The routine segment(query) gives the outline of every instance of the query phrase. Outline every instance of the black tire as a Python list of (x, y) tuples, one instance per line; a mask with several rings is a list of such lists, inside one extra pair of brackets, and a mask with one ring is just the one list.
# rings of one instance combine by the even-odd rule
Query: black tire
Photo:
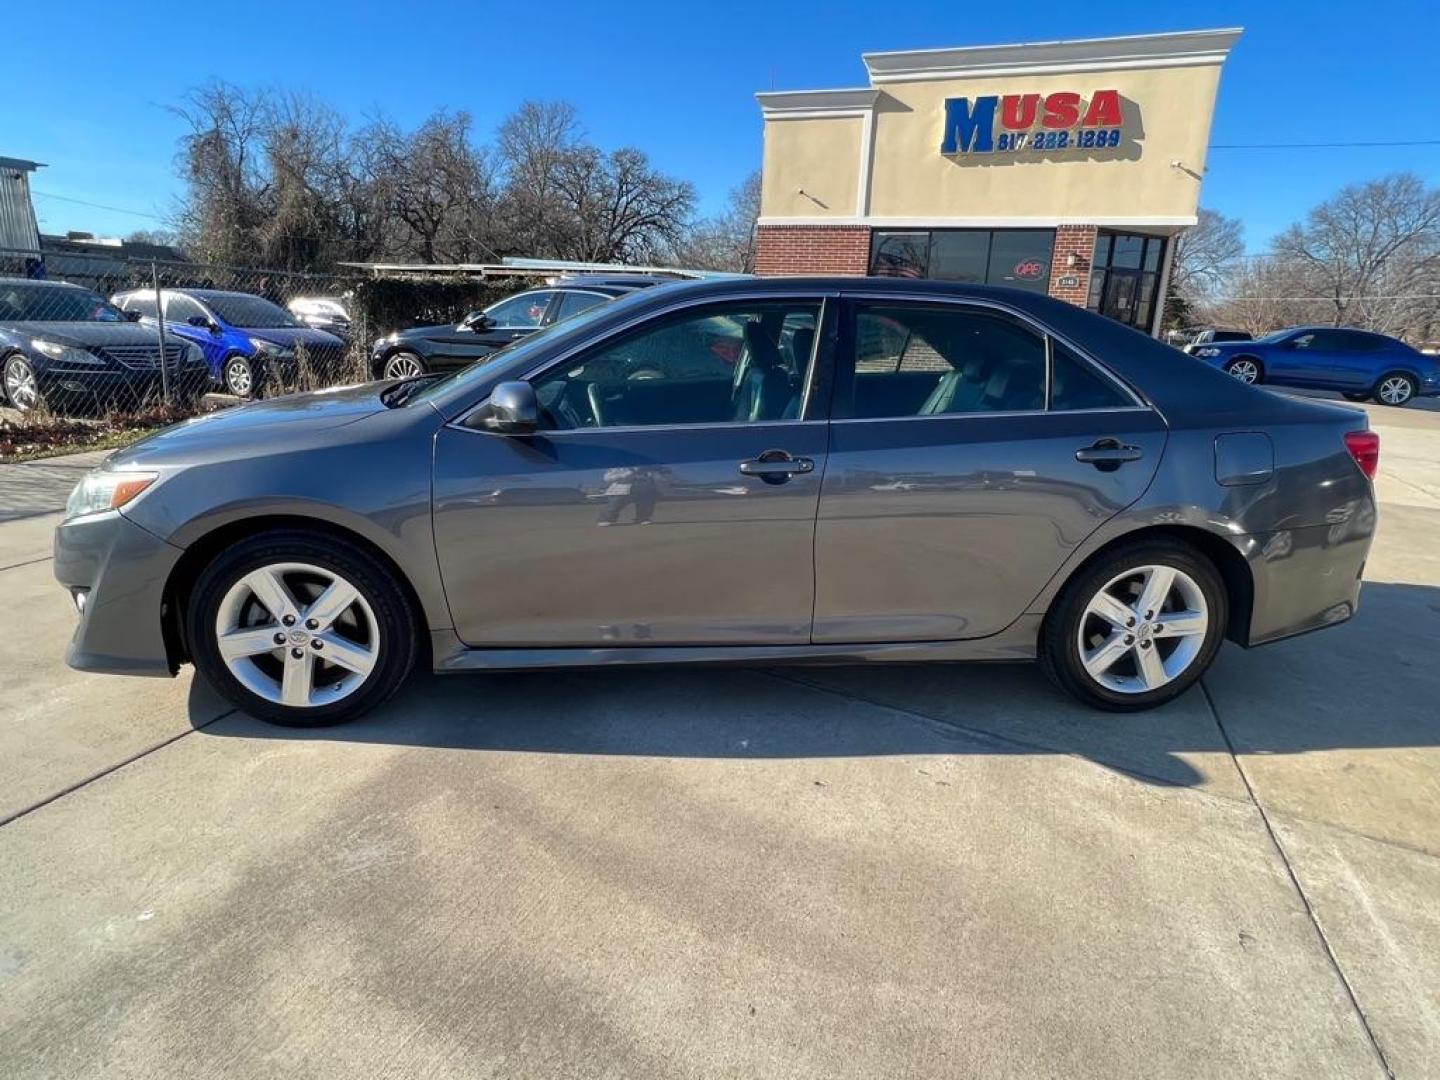
[[(1228, 596), (1221, 574), (1204, 554), (1184, 542), (1168, 537), (1154, 537), (1119, 545), (1083, 567), (1067, 582), (1051, 606), (1040, 632), (1038, 655), (1045, 672), (1061, 689), (1093, 708), (1114, 712), (1135, 712), (1159, 706), (1183, 694), (1204, 674), (1221, 646), (1229, 619)], [(1157, 564), (1181, 570), (1193, 580), (1203, 594), (1208, 614), (1208, 624), (1195, 657), (1177, 677), (1157, 689), (1139, 692), (1124, 692), (1102, 685), (1084, 669), (1079, 648), (1080, 623), (1092, 598), (1107, 584), (1131, 568)]]
[(1345, 400), (1353, 402), (1363, 402), (1372, 398), (1372, 392), (1342, 392), (1342, 396)]
[[(1390, 407), (1402, 407), (1409, 404), (1417, 395), (1419, 388), (1414, 377), (1403, 371), (1394, 371), (1384, 375), (1377, 381), (1373, 390), (1373, 400), (1378, 404)], [(1403, 383), (1406, 390), (1403, 398), (1386, 400), (1390, 386)]]
[[(334, 534), (288, 529), (263, 532), (227, 548), (202, 571), (194, 585), (185, 615), (188, 649), (197, 669), (220, 693), (250, 715), (278, 725), (296, 727), (319, 727), (350, 721), (384, 702), (398, 689), (414, 665), (419, 648), (417, 620), (403, 588), (390, 570), (362, 547)], [(376, 665), (356, 688), (338, 701), (299, 708), (269, 700), (240, 683), (218, 651), (216, 623), (222, 601), (232, 586), (252, 571), (278, 563), (305, 563), (339, 575), (355, 587), (373, 611), (378, 632)]]
[(225, 392), (245, 400), (256, 395), (258, 386), (257, 369), (253, 362), (244, 356), (233, 355), (225, 358), (222, 367), (222, 384)]
[[(1257, 385), (1264, 382), (1264, 365), (1258, 358), (1251, 356), (1238, 356), (1226, 362), (1222, 369), (1228, 374), (1250, 385)], [(1253, 365), (1255, 374), (1253, 378), (1242, 378), (1235, 370), (1243, 364)]]
[(387, 356), (381, 364), (378, 376), (383, 379), (406, 378), (429, 373), (430, 369), (423, 357), (409, 350), (399, 350)]

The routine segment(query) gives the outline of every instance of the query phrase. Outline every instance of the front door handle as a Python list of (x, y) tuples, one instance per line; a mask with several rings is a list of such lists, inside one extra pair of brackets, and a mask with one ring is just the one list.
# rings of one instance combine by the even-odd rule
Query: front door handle
[(744, 475), (757, 477), (768, 483), (783, 483), (792, 476), (810, 473), (814, 468), (814, 460), (802, 457), (792, 457), (789, 453), (782, 450), (767, 450), (755, 459), (743, 461), (739, 465), (739, 472)]
[(1123, 463), (1138, 460), (1143, 456), (1143, 452), (1139, 447), (1123, 444), (1115, 439), (1108, 438), (1099, 440), (1090, 446), (1079, 449), (1075, 453), (1076, 461), (1093, 464), (1102, 471), (1114, 471)]

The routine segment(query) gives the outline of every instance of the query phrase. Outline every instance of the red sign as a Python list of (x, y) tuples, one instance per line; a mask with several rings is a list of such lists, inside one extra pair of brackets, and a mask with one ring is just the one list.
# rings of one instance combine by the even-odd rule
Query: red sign
[(1026, 280), (1037, 280), (1045, 276), (1045, 270), (1043, 264), (1037, 260), (1025, 260), (1016, 265), (1013, 272), (1015, 277)]

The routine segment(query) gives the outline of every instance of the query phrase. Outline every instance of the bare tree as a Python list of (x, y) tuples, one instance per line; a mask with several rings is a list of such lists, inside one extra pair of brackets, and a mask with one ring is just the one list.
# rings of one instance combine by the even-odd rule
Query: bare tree
[(191, 91), (174, 111), (189, 127), (189, 133), (182, 137), (176, 163), (187, 186), (187, 195), (176, 215), (177, 229), (196, 256), (214, 262), (240, 262), (255, 249), (256, 235), (267, 217), (268, 186), (264, 158), (264, 141), (269, 119), (269, 104), (264, 95), (250, 93), (221, 81)]
[(558, 176), (568, 158), (582, 146), (582, 135), (575, 108), (567, 102), (527, 101), (503, 121), (497, 133), (497, 158), (505, 179), (504, 206), (505, 225), (512, 249), (535, 255), (553, 255), (570, 243), (570, 230), (557, 196)]
[(730, 193), (726, 210), (713, 217), (699, 220), (687, 228), (668, 256), (678, 264), (691, 268), (743, 273), (752, 272), (754, 267), (756, 225), (759, 216), (761, 175), (758, 169)]
[(1399, 334), (1434, 322), (1437, 299), (1433, 293), (1440, 256), (1440, 188), (1429, 187), (1415, 174), (1401, 173), (1342, 189), (1338, 195), (1312, 210), (1303, 222), (1290, 227), (1276, 238), (1273, 247), (1276, 257), (1302, 270), (1305, 294), (1327, 299), (1326, 321), (1338, 325), (1353, 325)]
[(1240, 221), (1207, 208), (1200, 208), (1197, 224), (1182, 232), (1177, 239), (1170, 281), (1171, 290), (1191, 305), (1201, 304), (1225, 284), (1227, 278), (1243, 254), (1243, 227)]
[(673, 180), (651, 167), (645, 154), (630, 147), (605, 155), (595, 148), (586, 146), (573, 149), (560, 160), (554, 179), (557, 206), (566, 220), (565, 239), (559, 253), (564, 257), (600, 262), (649, 261), (678, 238), (694, 206), (694, 189), (688, 182)]

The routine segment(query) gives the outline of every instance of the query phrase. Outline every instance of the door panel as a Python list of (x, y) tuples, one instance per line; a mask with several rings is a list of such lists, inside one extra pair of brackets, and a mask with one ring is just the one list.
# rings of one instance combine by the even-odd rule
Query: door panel
[[(1163, 421), (1147, 409), (1106, 412), (1055, 412), (1026, 415), (964, 415), (834, 422), (816, 530), (815, 642), (952, 640), (996, 634), (1020, 615), (1075, 548), (1099, 526), (1143, 494), (1160, 460), (1166, 437)], [(1077, 461), (1076, 452), (1107, 438), (1141, 450), (1139, 460), (1097, 465)]]
[[(798, 422), (653, 428), (594, 428), (509, 437), (447, 427), (437, 437), (434, 473), (434, 520), (437, 552), (457, 633), (470, 646), (568, 646), (808, 642), (814, 598), (813, 560), (814, 525), (826, 447), (826, 424)], [(814, 465), (789, 477), (745, 475), (739, 466), (778, 449)]]

